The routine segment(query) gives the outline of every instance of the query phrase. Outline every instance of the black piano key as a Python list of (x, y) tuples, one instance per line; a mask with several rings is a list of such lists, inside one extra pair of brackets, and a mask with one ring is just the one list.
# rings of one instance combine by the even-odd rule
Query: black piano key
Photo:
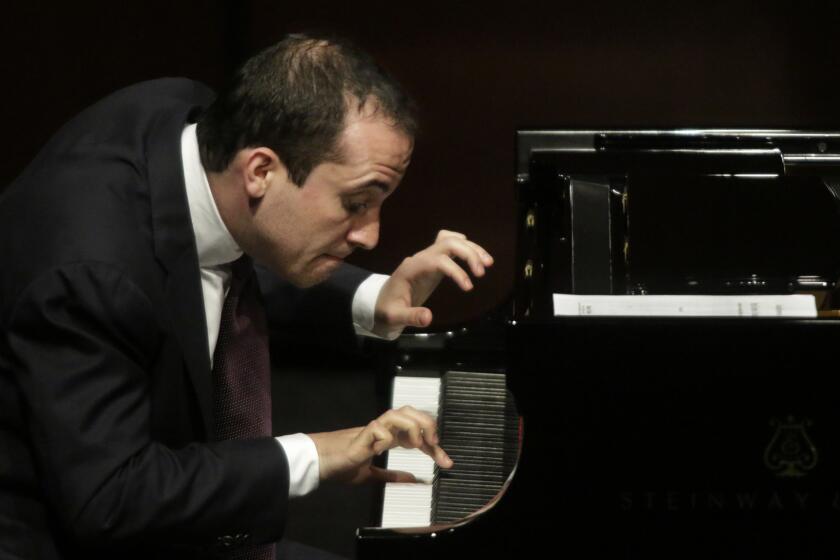
[(432, 518), (434, 523), (443, 523), (463, 518), (484, 506), (495, 497), (507, 479), (514, 465), (519, 436), (517, 415), (507, 392), (503, 373), (449, 371), (443, 376), (438, 422), (441, 445), (455, 462), (453, 469), (435, 471)]

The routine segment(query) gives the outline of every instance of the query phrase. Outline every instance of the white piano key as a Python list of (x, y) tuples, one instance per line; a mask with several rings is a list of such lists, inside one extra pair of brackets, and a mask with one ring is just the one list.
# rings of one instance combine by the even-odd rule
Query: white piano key
[(418, 527), (431, 525), (432, 484), (387, 483), (385, 489), (385, 497), (383, 510), (382, 527), (390, 528), (397, 527)]
[[(431, 482), (434, 476), (434, 461), (417, 449), (394, 448), (388, 452), (387, 469), (411, 472), (421, 483), (386, 483), (383, 510), (382, 527), (417, 527), (430, 525), (431, 521), (432, 486)], [(408, 404), (437, 418), (441, 380), (437, 378), (397, 376), (394, 380), (392, 400), (392, 407), (397, 409)]]
[(387, 467), (392, 470), (397, 470), (409, 472), (415, 476), (419, 481), (426, 482), (431, 482), (434, 475), (434, 461), (429, 457), (417, 449), (405, 449), (397, 448), (390, 451), (387, 463)]
[(438, 407), (441, 382), (439, 378), (416, 377), (396, 376), (394, 380), (392, 400), (392, 408), (399, 408), (406, 405), (410, 405), (431, 415), (436, 417), (438, 413)]

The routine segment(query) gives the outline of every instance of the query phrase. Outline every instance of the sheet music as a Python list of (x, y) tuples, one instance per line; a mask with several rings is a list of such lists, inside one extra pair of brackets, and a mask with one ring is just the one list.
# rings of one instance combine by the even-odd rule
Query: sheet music
[(598, 295), (555, 294), (553, 296), (554, 316), (652, 316), (675, 317), (786, 317), (813, 318), (817, 317), (815, 297), (809, 294), (783, 295)]

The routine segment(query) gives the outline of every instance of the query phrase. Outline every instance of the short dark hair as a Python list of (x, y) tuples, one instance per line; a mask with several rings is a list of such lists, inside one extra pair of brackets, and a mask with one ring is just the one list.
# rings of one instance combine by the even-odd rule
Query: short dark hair
[(324, 161), (341, 161), (339, 137), (344, 128), (347, 111), (353, 108), (360, 110), (367, 103), (391, 124), (413, 137), (417, 130), (415, 105), (401, 87), (365, 53), (342, 39), (293, 34), (250, 58), (235, 74), (230, 84), (199, 118), (197, 131), (201, 160), (207, 171), (221, 172), (229, 165), (238, 151), (247, 147), (266, 146), (275, 151), (289, 171), (290, 180), (301, 186), (313, 168)]

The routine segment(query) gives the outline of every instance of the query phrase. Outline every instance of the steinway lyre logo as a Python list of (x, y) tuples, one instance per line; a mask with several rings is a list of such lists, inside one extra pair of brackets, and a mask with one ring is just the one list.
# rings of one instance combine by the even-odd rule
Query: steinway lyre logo
[(773, 418), (769, 424), (775, 427), (775, 432), (764, 453), (764, 461), (766, 466), (778, 476), (786, 478), (801, 477), (816, 466), (818, 459), (818, 453), (805, 428), (812, 427), (812, 422), (806, 418), (798, 422), (794, 416), (788, 416), (783, 422)]

